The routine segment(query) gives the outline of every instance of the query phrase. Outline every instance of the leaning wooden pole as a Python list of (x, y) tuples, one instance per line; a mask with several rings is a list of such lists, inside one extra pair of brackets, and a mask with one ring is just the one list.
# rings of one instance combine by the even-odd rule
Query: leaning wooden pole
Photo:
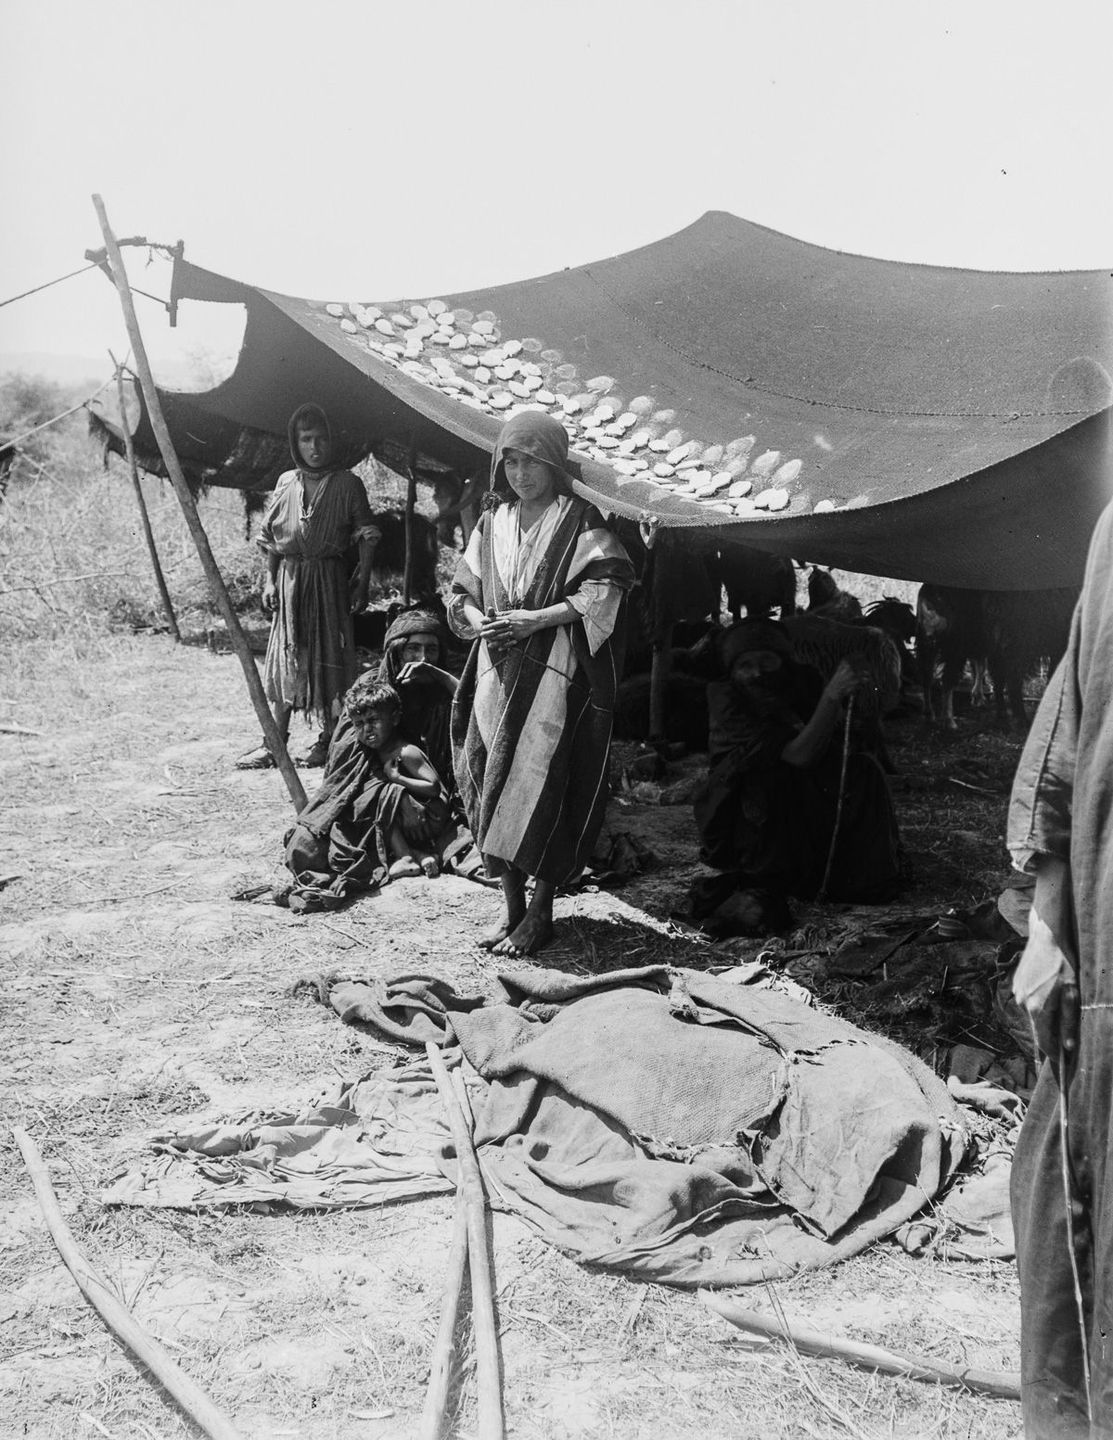
[(497, 1325), (495, 1315), (493, 1285), (486, 1229), (486, 1199), (479, 1165), (466, 1115), (455, 1093), (438, 1047), (426, 1041), (426, 1051), (447, 1115), (457, 1156), (457, 1184), (463, 1191), (467, 1216), (468, 1260), (471, 1280), (478, 1408), (477, 1440), (503, 1440), (504, 1426)]
[(156, 442), (183, 511), (213, 594), (244, 672), (250, 696), (268, 747), (275, 759), (296, 810), (300, 811), (306, 804), (306, 795), (266, 698), (254, 658), (238, 620), (197, 510), (196, 504), (178, 460), (160, 404), (141, 335), (121, 252), (110, 226), (102, 198), (95, 194), (92, 198), (104, 237), (113, 277), (120, 299), (138, 376)]
[(109, 352), (116, 369), (116, 381), (126, 458), (143, 528), (149, 554), (164, 613), (175, 642), (181, 643), (181, 636), (172, 602), (160, 562), (139, 475), (132, 436), (128, 425), (122, 367)]
[(42, 1156), (30, 1135), (21, 1128), (15, 1128), (13, 1133), (27, 1167), (48, 1230), (63, 1260), (81, 1291), (113, 1332), (146, 1367), (182, 1408), (212, 1440), (242, 1440), (242, 1434), (197, 1384), (182, 1371), (154, 1337), (139, 1323), (85, 1258), (73, 1238), (60, 1209)]

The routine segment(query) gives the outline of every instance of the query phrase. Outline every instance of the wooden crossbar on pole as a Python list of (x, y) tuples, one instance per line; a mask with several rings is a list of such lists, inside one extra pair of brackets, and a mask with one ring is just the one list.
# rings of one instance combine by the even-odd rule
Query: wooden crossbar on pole
[(95, 193), (92, 198), (105, 240), (112, 276), (121, 302), (138, 376), (155, 438), (196, 547), (210, 587), (243, 670), (249, 693), (266, 741), (297, 811), (306, 805), (306, 795), (264, 693), (255, 661), (238, 619), (197, 510), (196, 503), (184, 475), (163, 414), (148, 361), (120, 248), (110, 226), (102, 198)]

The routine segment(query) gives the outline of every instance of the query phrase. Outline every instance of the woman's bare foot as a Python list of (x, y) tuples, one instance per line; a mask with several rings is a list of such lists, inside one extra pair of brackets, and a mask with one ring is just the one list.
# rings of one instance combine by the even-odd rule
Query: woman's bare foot
[(523, 877), (518, 872), (511, 872), (500, 877), (504, 901), (504, 915), (500, 922), (482, 936), (477, 943), (480, 948), (494, 951), (523, 921), (527, 912)]
[(517, 956), (532, 954), (541, 949), (551, 941), (554, 933), (552, 915), (555, 887), (551, 882), (536, 880), (528, 907), (519, 924), (509, 929), (503, 938), (491, 948), (494, 954)]
[(500, 922), (482, 935), (478, 942), (479, 947), (488, 950), (501, 952), (500, 948), (510, 934), (524, 921), (525, 915), (524, 898), (521, 906), (514, 915), (507, 914)]
[(407, 878), (422, 875), (422, 870), (417, 861), (411, 856), (402, 856), (393, 862), (389, 867), (388, 874), (391, 879)]
[(491, 947), (494, 954), (513, 956), (529, 955), (537, 952), (553, 939), (554, 931), (551, 917), (543, 914), (531, 914), (527, 912), (520, 924), (508, 933), (498, 943)]

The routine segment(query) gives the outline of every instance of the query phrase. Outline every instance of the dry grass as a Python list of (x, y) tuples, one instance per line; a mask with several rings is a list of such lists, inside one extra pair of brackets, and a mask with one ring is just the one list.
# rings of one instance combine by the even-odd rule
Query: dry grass
[[(0, 1434), (50, 1440), (107, 1435), (116, 1440), (182, 1440), (195, 1432), (107, 1334), (46, 1242), (9, 1127), (23, 1123), (41, 1145), (76, 1241), (177, 1358), (254, 1440), (401, 1440), (416, 1433), (449, 1240), (451, 1201), (444, 1196), (378, 1210), (319, 1215), (106, 1210), (98, 1196), (110, 1178), (144, 1159), (151, 1135), (185, 1118), (224, 1116), (308, 1100), (339, 1079), (392, 1063), (389, 1053), (312, 1002), (285, 994), (295, 977), (335, 967), (379, 976), (433, 969), (463, 989), (493, 992), (495, 965), (467, 941), (495, 905), (490, 892), (454, 881), (417, 881), (334, 916), (298, 918), (268, 905), (230, 902), (237, 885), (272, 874), (290, 809), (274, 775), (236, 773), (228, 763), (255, 731), (235, 659), (115, 630), (86, 597), (150, 603), (142, 551), (124, 590), (78, 590), (60, 614), (34, 595), (3, 615), (4, 718), (44, 734), (0, 736), (0, 780), (6, 797), (7, 871), (23, 875), (0, 892), (6, 999), (0, 1063)], [(1017, 1406), (799, 1359), (778, 1346), (751, 1346), (690, 1295), (580, 1268), (507, 1215), (492, 1223), (509, 1433), (519, 1440), (851, 1436), (999, 1440), (1019, 1434)], [(1016, 1366), (1017, 1295), (1013, 1266), (918, 1260), (882, 1244), (834, 1269), (738, 1297), (822, 1329), (988, 1368)], [(941, 909), (989, 894), (1004, 875), (997, 802), (947, 784), (970, 754), (992, 779), (1007, 772), (1016, 743), (987, 733), (970, 749), (908, 729), (897, 741), (908, 783), (900, 802), (919, 877), (912, 903)], [(690, 809), (633, 806), (615, 810), (615, 823), (644, 837), (665, 863), (622, 893), (645, 917), (600, 893), (558, 902), (561, 938), (551, 961), (579, 971), (661, 961), (699, 965), (716, 952), (667, 926), (694, 863)], [(129, 556), (130, 488), (120, 470), (46, 494), (47, 479), (26, 478), (0, 533), (8, 573), (57, 578), (82, 543)], [(242, 544), (235, 499), (211, 495), (202, 504), (232, 556)], [(470, 1356), (461, 1367), (458, 1434), (475, 1432)], [(154, 486), (153, 507), (169, 554), (174, 555), (172, 498)], [(194, 562), (183, 551), (172, 584), (181, 593)], [(959, 852), (954, 831), (976, 836)], [(105, 507), (106, 484), (121, 503)]]
[[(0, 509), (0, 625), (7, 640), (68, 641), (80, 656), (102, 636), (117, 629), (164, 628), (164, 624), (134, 494), (125, 466), (115, 458), (104, 471), (78, 417), (53, 434), (41, 460), (19, 458)], [(183, 631), (197, 630), (214, 612), (201, 566), (171, 486), (149, 476), (141, 482), (161, 561)], [(242, 500), (236, 491), (211, 491), (199, 501), (202, 519), (236, 605), (249, 604), (258, 588), (259, 568), (256, 550), (245, 538)]]
[[(397, 903), (369, 900), (338, 916), (306, 918), (225, 898), (239, 880), (271, 872), (288, 809), (272, 777), (229, 772), (228, 760), (252, 725), (234, 659), (155, 639), (107, 635), (76, 670), (57, 666), (65, 641), (10, 648), (23, 718), (48, 723), (50, 736), (0, 738), (14, 856), (27, 877), (0, 893), (9, 1000), (2, 1060), (6, 1119), (27, 1125), (43, 1147), (76, 1238), (186, 1367), (253, 1437), (404, 1437), (416, 1431), (450, 1228), (450, 1203), (442, 1197), (379, 1211), (314, 1216), (105, 1211), (97, 1196), (113, 1174), (140, 1161), (150, 1135), (188, 1112), (213, 1116), (310, 1098), (329, 1082), (390, 1060), (315, 1004), (283, 994), (296, 975), (336, 967), (383, 975), (431, 967), (466, 989), (493, 987), (493, 964), (463, 941), (492, 908), (489, 891), (421, 881)], [(777, 1347), (752, 1348), (691, 1296), (581, 1269), (502, 1215), (493, 1226), (510, 1434), (554, 1437), (931, 1436), (1000, 1440), (1017, 1432), (1016, 1407), (795, 1358)], [(186, 1436), (190, 1429), (108, 1338), (45, 1245), (5, 1126), (0, 1192), (0, 1388), (11, 1433), (46, 1439), (100, 1433), (83, 1412), (114, 1437)], [(1016, 1361), (1016, 1289), (1012, 1267), (915, 1260), (886, 1244), (835, 1269), (775, 1286), (787, 1314), (808, 1324), (955, 1361), (1007, 1368)], [(643, 923), (601, 894), (567, 902), (556, 963), (579, 969), (664, 961), (701, 965), (710, 947), (668, 934), (676, 878), (670, 867), (625, 892), (661, 919)], [(656, 849), (684, 853), (689, 813), (642, 807), (636, 819), (656, 826)], [(996, 842), (988, 839), (957, 892), (921, 890), (924, 901), (955, 903), (1001, 867)], [(475, 1424), (468, 1363), (464, 1363), (460, 1434)], [(924, 834), (923, 864), (941, 836)], [(768, 1311), (772, 1298), (744, 1296)]]

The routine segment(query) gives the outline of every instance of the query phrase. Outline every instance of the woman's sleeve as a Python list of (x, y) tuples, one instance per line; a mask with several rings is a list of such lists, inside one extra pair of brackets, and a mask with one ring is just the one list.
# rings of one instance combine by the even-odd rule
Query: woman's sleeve
[(256, 539), (257, 547), (265, 554), (282, 553), (275, 531), (275, 519), (280, 507), (280, 501), (297, 472), (287, 472), (279, 477), (274, 490), (267, 503), (259, 533)]
[(594, 655), (613, 633), (625, 591), (611, 579), (584, 578), (576, 591), (567, 597), (567, 601), (582, 619), (590, 653)]
[(1045, 690), (1023, 750), (1014, 781), (1008, 814), (1007, 845), (1017, 870), (1032, 870), (1036, 856), (1049, 855), (1069, 860), (1075, 770), (1082, 709), (1078, 667), (1082, 607), (1075, 610), (1068, 647)]
[(373, 537), (374, 524), (366, 489), (362, 480), (352, 472), (346, 472), (350, 478), (349, 522), (351, 527), (353, 543)]
[(623, 546), (616, 536), (600, 523), (580, 533), (569, 574), (569, 590), (565, 598), (581, 617), (591, 654), (595, 654), (614, 632), (624, 594), (634, 585), (634, 570)]

